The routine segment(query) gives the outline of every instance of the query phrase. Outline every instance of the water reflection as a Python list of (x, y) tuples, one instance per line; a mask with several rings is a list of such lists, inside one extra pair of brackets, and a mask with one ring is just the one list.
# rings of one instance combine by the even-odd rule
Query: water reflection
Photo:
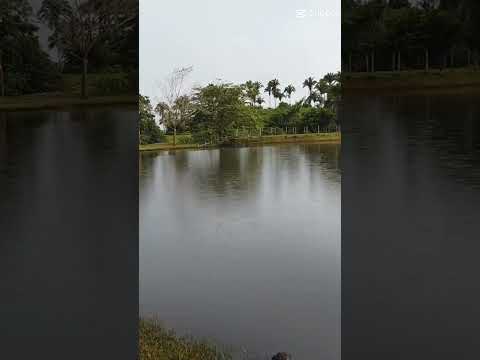
[[(75, 109), (59, 111), (39, 111), (0, 113), (0, 292), (2, 297), (0, 337), (4, 351), (17, 354), (19, 358), (31, 358), (31, 350), (52, 354), (51, 358), (63, 358), (67, 352), (72, 360), (90, 358), (94, 348), (97, 357), (135, 357), (137, 349), (132, 339), (136, 338), (137, 312), (137, 299), (128, 295), (137, 287), (138, 235), (138, 193), (136, 124), (138, 115), (136, 110)], [(25, 339), (29, 339), (29, 346), (25, 347)]]
[(141, 313), (156, 315), (177, 330), (213, 338), (222, 343), (245, 347), (259, 354), (268, 354), (285, 349), (295, 354), (297, 359), (307, 359), (317, 355), (323, 359), (339, 359), (340, 283), (340, 193), (339, 146), (318, 144), (296, 145), (152, 153), (142, 154), (140, 162), (140, 246)]
[[(343, 150), (346, 155), (342, 162), (342, 273), (343, 277), (342, 356), (347, 359), (366, 358), (468, 358), (469, 354), (478, 352), (471, 329), (477, 327), (480, 319), (472, 309), (480, 299), (476, 276), (478, 268), (478, 207), (480, 200), (480, 95), (479, 90), (456, 94), (430, 93), (399, 96), (353, 96), (344, 98), (343, 115)], [(459, 304), (459, 299), (468, 299), (468, 304)], [(414, 346), (415, 354), (409, 353)]]

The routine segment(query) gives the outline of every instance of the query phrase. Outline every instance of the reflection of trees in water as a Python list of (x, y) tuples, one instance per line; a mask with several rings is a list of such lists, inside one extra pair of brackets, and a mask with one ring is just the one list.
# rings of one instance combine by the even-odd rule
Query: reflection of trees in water
[(155, 185), (155, 176), (160, 173), (163, 180), (162, 186), (169, 184), (180, 184), (184, 190), (200, 196), (206, 192), (221, 195), (247, 193), (252, 196), (258, 191), (258, 187), (261, 180), (261, 171), (263, 160), (263, 154), (261, 149), (239, 149), (230, 148), (224, 149), (193, 151), (180, 151), (165, 153), (146, 153), (141, 155), (141, 174), (140, 185), (142, 189), (141, 193), (148, 194), (151, 187)]
[(261, 180), (261, 171), (263, 159), (263, 153), (257, 149), (242, 148), (238, 149), (221, 149), (210, 151), (205, 154), (201, 152), (186, 152), (177, 159), (175, 157), (175, 167), (181, 177), (186, 169), (190, 178), (191, 186), (200, 193), (206, 189), (210, 192), (220, 195), (247, 193), (252, 196), (258, 191), (258, 187)]
[(151, 188), (154, 186), (155, 174), (154, 168), (155, 160), (159, 155), (158, 153), (154, 152), (149, 152), (145, 153), (140, 153), (139, 158), (139, 196), (140, 203), (149, 192)]
[(16, 159), (21, 157), (25, 161), (34, 155), (32, 152), (39, 140), (37, 136), (38, 131), (47, 123), (47, 117), (44, 112), (0, 112), (0, 167), (7, 171), (12, 171), (20, 168), (16, 167), (8, 169), (8, 162), (14, 163)]
[[(219, 197), (232, 196), (245, 202), (253, 199), (265, 190), (282, 192), (291, 189), (299, 189), (304, 185), (314, 190), (319, 183), (328, 179), (338, 184), (340, 175), (339, 165), (340, 157), (340, 146), (333, 144), (293, 144), (284, 146), (274, 146), (235, 148), (195, 151), (180, 151), (169, 153), (147, 153), (141, 155), (140, 185), (142, 198), (151, 192), (153, 186), (167, 187), (177, 183), (183, 196), (188, 193), (198, 197), (214, 195)], [(161, 184), (154, 179), (160, 174)]]
[(331, 176), (337, 178), (340, 174), (340, 164), (341, 148), (339, 144), (310, 144), (301, 148), (306, 157), (310, 163), (320, 164), (325, 173), (331, 174)]
[[(396, 173), (402, 176), (409, 186), (415, 185), (420, 176), (417, 170), (427, 169), (440, 176), (446, 175), (457, 181), (480, 186), (480, 144), (480, 106), (477, 101), (479, 93), (474, 91), (456, 94), (431, 93), (390, 97), (380, 96), (357, 99), (347, 99), (346, 116), (351, 117), (348, 121), (353, 130), (356, 126), (361, 136), (354, 141), (360, 141), (365, 148), (377, 150), (377, 155), (362, 159), (380, 167), (389, 163)], [(351, 140), (347, 135), (343, 137), (347, 144)]]

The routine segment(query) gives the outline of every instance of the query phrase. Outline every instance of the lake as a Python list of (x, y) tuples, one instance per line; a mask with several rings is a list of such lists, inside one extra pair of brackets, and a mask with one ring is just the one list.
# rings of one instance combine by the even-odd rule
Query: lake
[(76, 108), (50, 111), (0, 112), (0, 284), (1, 304), (0, 309), (2, 354), (14, 354), (17, 359), (43, 358), (83, 360), (87, 359), (136, 358), (137, 348), (136, 343), (138, 319), (138, 172), (137, 133), (138, 109), (132, 108), (121, 109), (97, 108)]
[(212, 340), (220, 344), (230, 346), (239, 352), (246, 351), (252, 359), (269, 359), (275, 352), (290, 352), (296, 360), (311, 359), (340, 360), (340, 205), (341, 197), (340, 146), (333, 144), (294, 144), (261, 147), (227, 148), (210, 150), (143, 153), (140, 158), (140, 311), (143, 316), (154, 316), (179, 333)]
[(413, 94), (393, 94), (345, 95), (342, 110), (342, 297), (342, 359), (471, 359), (480, 357), (478, 344), (480, 289), (478, 285), (480, 238), (480, 91), (471, 89), (452, 89), (448, 91), (417, 92)]

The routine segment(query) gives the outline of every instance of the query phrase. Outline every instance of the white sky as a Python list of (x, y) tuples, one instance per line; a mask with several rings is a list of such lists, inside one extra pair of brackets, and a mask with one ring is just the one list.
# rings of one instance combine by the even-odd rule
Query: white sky
[[(140, 0), (140, 92), (156, 102), (162, 94), (159, 85), (173, 69), (185, 66), (194, 66), (187, 87), (194, 85), (205, 85), (218, 79), (236, 83), (242, 83), (248, 80), (261, 81), (264, 85), (269, 79), (278, 78), (282, 88), (291, 83), (297, 88), (295, 99), (301, 98), (307, 92), (302, 87), (303, 80), (309, 76), (318, 78), (328, 72), (338, 72), (341, 67), (341, 27), (340, 14), (341, 0), (187, 0)], [(264, 93), (264, 98), (268, 101), (268, 95)]]

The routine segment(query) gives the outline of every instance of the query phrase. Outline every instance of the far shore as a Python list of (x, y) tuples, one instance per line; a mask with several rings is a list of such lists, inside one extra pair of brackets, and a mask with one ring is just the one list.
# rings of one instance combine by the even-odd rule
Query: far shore
[(472, 68), (466, 68), (462, 69), (431, 69), (427, 72), (423, 70), (408, 70), (397, 72), (388, 71), (349, 73), (344, 73), (343, 90), (347, 93), (355, 93), (369, 91), (416, 91), (435, 90), (480, 87), (480, 71)]
[(73, 95), (68, 95), (61, 93), (46, 93), (42, 94), (29, 95), (6, 97), (0, 98), (0, 111), (42, 110), (63, 108), (73, 106), (82, 106), (86, 105), (90, 106), (101, 105), (138, 105), (138, 95), (132, 95), (98, 96), (93, 96), (84, 98)]
[[(326, 143), (341, 144), (341, 133), (317, 133), (315, 134), (296, 134), (282, 135), (260, 136), (235, 139), (231, 144), (223, 145), (224, 147), (247, 146), (267, 145), (293, 143)], [(139, 150), (142, 152), (155, 151), (172, 150), (195, 149), (201, 149), (218, 148), (222, 146), (218, 145), (185, 144), (174, 145), (171, 143), (158, 143), (156, 144), (152, 144), (140, 145)]]

